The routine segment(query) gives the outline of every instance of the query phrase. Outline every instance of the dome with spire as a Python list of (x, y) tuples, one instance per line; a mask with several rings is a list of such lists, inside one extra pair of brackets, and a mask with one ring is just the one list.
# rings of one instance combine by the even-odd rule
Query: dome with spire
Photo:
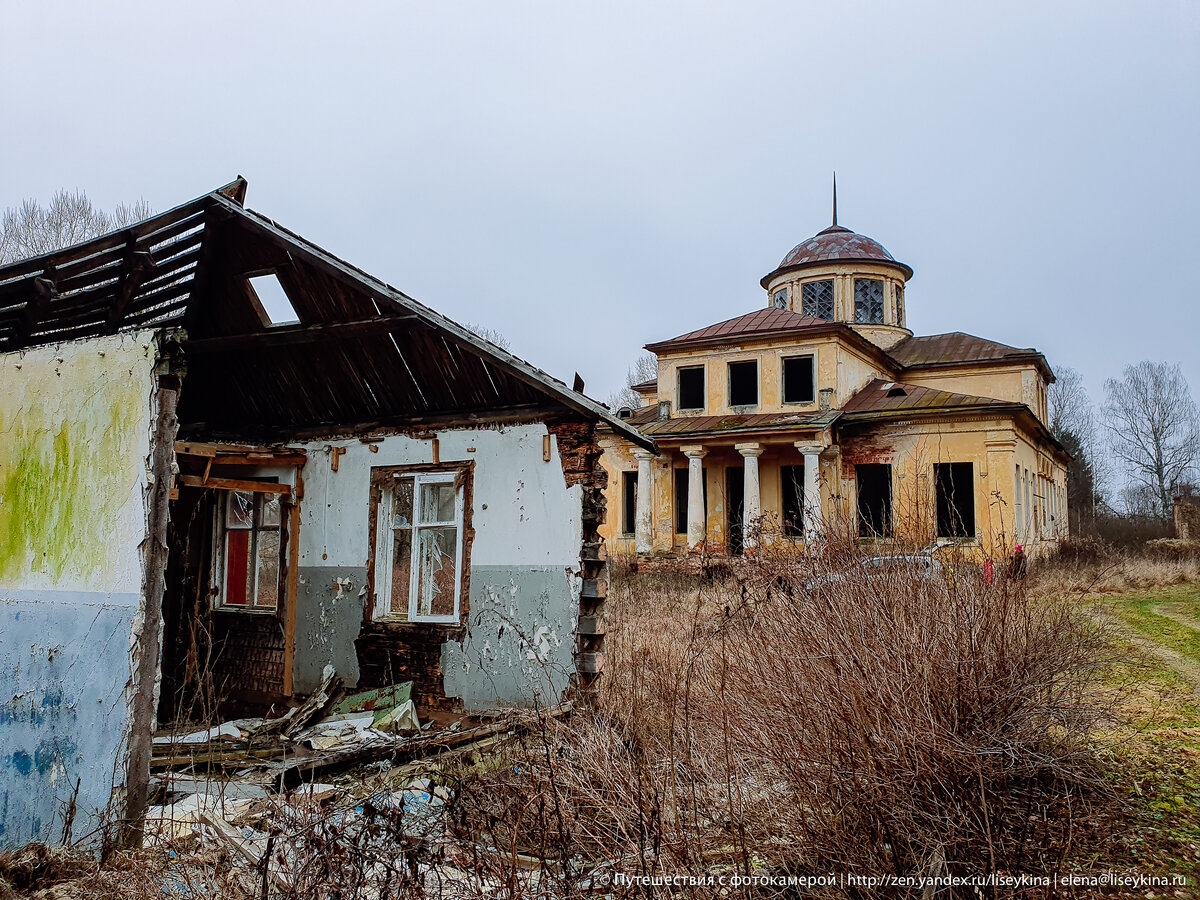
[(913, 271), (909, 266), (896, 260), (880, 243), (869, 237), (858, 234), (845, 227), (834, 224), (795, 246), (783, 259), (775, 270), (762, 279), (763, 286), (782, 272), (833, 263), (851, 261), (880, 263), (894, 266), (904, 271), (906, 279), (912, 277)]

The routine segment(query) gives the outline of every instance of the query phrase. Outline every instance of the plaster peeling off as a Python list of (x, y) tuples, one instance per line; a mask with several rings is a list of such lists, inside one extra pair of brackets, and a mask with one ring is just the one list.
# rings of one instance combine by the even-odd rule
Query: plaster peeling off
[(529, 661), (547, 662), (550, 658), (552, 648), (551, 640), (556, 647), (561, 645), (557, 633), (548, 626), (543, 625), (537, 628), (530, 642), (520, 641)]
[(335, 578), (333, 588), (335, 592), (333, 598), (334, 602), (342, 600), (346, 597), (345, 591), (352, 590), (352, 582), (350, 578)]

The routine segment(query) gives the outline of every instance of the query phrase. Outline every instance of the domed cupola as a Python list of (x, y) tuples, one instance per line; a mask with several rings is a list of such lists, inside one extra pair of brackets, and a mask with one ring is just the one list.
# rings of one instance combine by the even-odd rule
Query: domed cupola
[(878, 241), (837, 224), (836, 187), (835, 183), (832, 225), (795, 246), (772, 272), (762, 278), (760, 284), (767, 291), (768, 305), (820, 319), (845, 323), (882, 348), (887, 349), (913, 333), (907, 329), (904, 302), (905, 283), (914, 275), (909, 266), (896, 260)]

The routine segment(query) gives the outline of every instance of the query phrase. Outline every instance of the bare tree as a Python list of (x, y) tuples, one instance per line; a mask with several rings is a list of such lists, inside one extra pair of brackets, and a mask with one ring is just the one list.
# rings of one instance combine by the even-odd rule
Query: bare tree
[(464, 327), (479, 336), (503, 350), (511, 352), (511, 342), (500, 332), (494, 329), (475, 323), (467, 323)]
[(1104, 491), (1108, 473), (1108, 465), (1098, 433), (1095, 411), (1081, 374), (1071, 367), (1063, 366), (1054, 368), (1056, 379), (1048, 388), (1049, 429), (1072, 457), (1067, 479), (1068, 507), (1072, 519), (1071, 530), (1077, 534), (1080, 523), (1094, 521), (1097, 505)]
[[(1136, 365), (1126, 366), (1121, 379), (1110, 379), (1105, 382), (1106, 401), (1102, 411), (1110, 449), (1114, 457), (1128, 467), (1131, 483), (1146, 487), (1152, 492), (1158, 517), (1166, 518), (1170, 514), (1172, 496), (1176, 488), (1192, 474), (1200, 457), (1200, 415), (1180, 366), (1143, 360)], [(1132, 497), (1135, 492), (1122, 492)]]
[(657, 379), (657, 357), (650, 353), (644, 353), (637, 358), (627, 371), (626, 381), (623, 387), (608, 398), (607, 404), (610, 409), (615, 410), (624, 407), (637, 408), (642, 405), (642, 396), (632, 389), (634, 385)]
[(54, 251), (127, 226), (152, 215), (154, 211), (144, 199), (130, 205), (120, 204), (110, 213), (97, 209), (83, 192), (59, 190), (45, 206), (29, 198), (20, 205), (6, 209), (0, 217), (0, 265)]

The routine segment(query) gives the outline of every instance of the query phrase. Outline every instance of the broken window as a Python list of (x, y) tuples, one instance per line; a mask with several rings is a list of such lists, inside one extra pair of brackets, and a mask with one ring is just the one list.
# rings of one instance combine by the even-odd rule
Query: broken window
[(280, 592), (282, 511), (279, 494), (237, 491), (222, 492), (218, 512), (218, 559), (215, 603), (222, 608), (272, 611), (278, 608)]
[(890, 464), (860, 464), (855, 467), (856, 475), (859, 527), (859, 535), (863, 537), (886, 537), (892, 534), (892, 468)]
[[(677, 534), (687, 534), (687, 509), (689, 486), (689, 468), (675, 468), (674, 473), (675, 482), (674, 486), (675, 504), (675, 530)], [(703, 497), (703, 505), (705, 513), (705, 521), (707, 521), (707, 467), (702, 469)]]
[(705, 408), (704, 366), (690, 366), (677, 369), (678, 383), (678, 404), (680, 410), (696, 410)]
[(803, 465), (781, 466), (782, 494), (782, 524), (783, 534), (788, 537), (801, 537), (803, 533), (803, 513), (804, 469)]
[(783, 403), (812, 403), (815, 399), (814, 358), (809, 356), (783, 358)]
[(419, 472), (410, 474), (395, 470), (380, 488), (375, 512), (376, 538), (374, 573), (375, 617), (414, 622), (454, 623), (460, 620), (463, 562), (464, 472)]
[(787, 288), (785, 287), (775, 291), (773, 295), (773, 306), (777, 309), (786, 309), (788, 304)]
[(973, 538), (975, 534), (975, 505), (973, 471), (973, 464), (968, 462), (935, 464), (936, 514), (937, 536), (941, 538)]
[(832, 321), (834, 317), (834, 282), (831, 278), (806, 282), (802, 286), (802, 303), (803, 315)]
[(622, 473), (622, 496), (623, 500), (622, 517), (622, 534), (629, 535), (636, 533), (636, 503), (638, 484), (638, 471), (627, 471)]
[(728, 363), (729, 381), (729, 406), (734, 407), (756, 406), (759, 402), (758, 395), (759, 391), (758, 364), (757, 360), (740, 361)]
[(855, 292), (855, 322), (866, 324), (882, 324), (884, 320), (884, 284), (882, 280), (856, 278), (854, 282)]
[(895, 286), (896, 308), (895, 324), (903, 327), (905, 323), (904, 312), (904, 289), (903, 285), (898, 284)]

